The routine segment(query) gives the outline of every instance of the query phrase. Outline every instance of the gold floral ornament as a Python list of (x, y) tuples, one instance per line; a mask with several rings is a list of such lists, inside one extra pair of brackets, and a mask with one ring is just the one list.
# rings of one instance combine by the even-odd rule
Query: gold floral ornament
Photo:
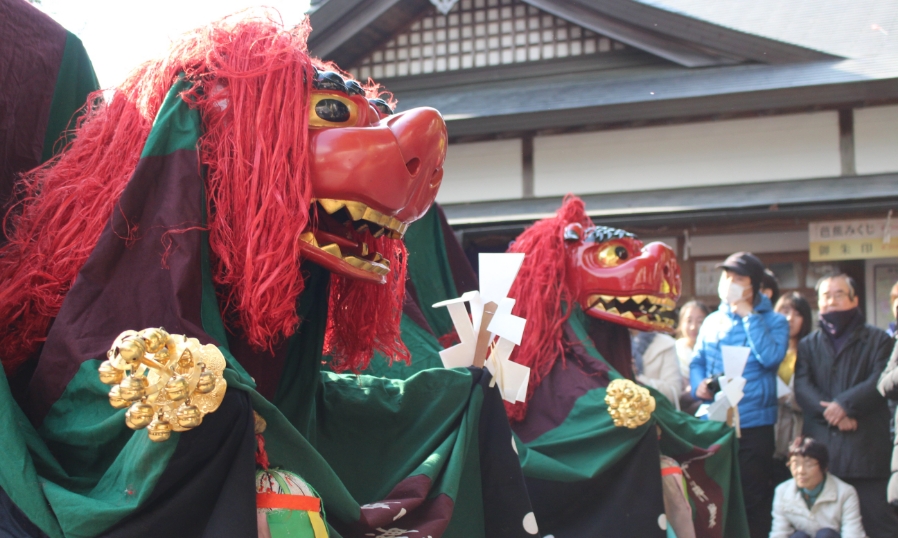
[(226, 360), (215, 345), (201, 345), (197, 339), (179, 335), (170, 335), (161, 328), (151, 328), (140, 331), (125, 331), (118, 336), (107, 353), (107, 360), (100, 365), (98, 371), (101, 382), (112, 386), (109, 395), (110, 404), (117, 409), (129, 408), (125, 416), (126, 425), (135, 430), (147, 428), (149, 438), (156, 442), (168, 440), (173, 431), (182, 432), (199, 426), (206, 414), (213, 412), (218, 408), (226, 392), (227, 384), (222, 375)]
[(655, 410), (656, 404), (655, 400), (648, 390), (627, 379), (614, 379), (608, 386), (606, 390), (605, 402), (608, 407), (608, 413), (612, 418), (615, 426), (634, 429), (646, 423), (651, 417), (651, 413)]

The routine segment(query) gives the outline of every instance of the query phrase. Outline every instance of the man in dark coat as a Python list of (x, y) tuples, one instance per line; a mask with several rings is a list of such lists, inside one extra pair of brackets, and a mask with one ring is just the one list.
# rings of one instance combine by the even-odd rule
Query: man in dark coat
[(871, 538), (898, 537), (898, 519), (886, 500), (890, 456), (889, 413), (887, 402), (877, 390), (877, 382), (884, 369), (894, 342), (883, 330), (865, 323), (864, 315), (858, 307), (857, 287), (852, 277), (842, 274), (822, 279), (817, 287), (820, 316), (820, 328), (803, 339), (799, 345), (795, 376), (795, 395), (804, 415), (804, 434), (825, 443), (831, 455), (829, 472), (855, 487), (859, 496), (864, 527)]

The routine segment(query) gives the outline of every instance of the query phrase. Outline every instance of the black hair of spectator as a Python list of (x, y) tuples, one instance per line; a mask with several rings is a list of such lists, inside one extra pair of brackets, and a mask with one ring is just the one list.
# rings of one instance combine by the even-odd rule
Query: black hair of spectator
[(764, 274), (761, 281), (761, 289), (769, 289), (773, 291), (770, 299), (772, 304), (776, 304), (779, 299), (781, 294), (777, 278), (773, 272), (768, 268), (764, 270)]
[(844, 279), (850, 288), (849, 299), (853, 299), (857, 296), (858, 284), (854, 278), (845, 273), (834, 273), (822, 277), (817, 282), (815, 286), (815, 291), (819, 298), (819, 292), (823, 282), (832, 279), (839, 278)]
[(798, 436), (792, 443), (789, 448), (789, 457), (797, 456), (811, 458), (815, 459), (824, 473), (828, 469), (829, 455), (828, 450), (825, 444), (810, 437)]
[(774, 309), (777, 310), (782, 305), (787, 304), (801, 315), (802, 319), (802, 325), (798, 337), (799, 341), (810, 333), (812, 328), (812, 313), (810, 304), (800, 293), (793, 291), (781, 296), (777, 302)]

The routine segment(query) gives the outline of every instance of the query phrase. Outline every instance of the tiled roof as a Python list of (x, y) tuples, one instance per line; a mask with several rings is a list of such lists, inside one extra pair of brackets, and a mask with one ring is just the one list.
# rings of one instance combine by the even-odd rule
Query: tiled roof
[(898, 2), (892, 0), (635, 0), (640, 3), (728, 28), (848, 58), (860, 58), (898, 52)]
[[(552, 128), (553, 115), (564, 125), (559, 117), (570, 112), (580, 121), (589, 120), (582, 113), (583, 109), (629, 105), (651, 106), (656, 103), (670, 108), (673, 101), (751, 93), (754, 99), (764, 101), (764, 92), (783, 90), (803, 90), (837, 86), (857, 90), (853, 94), (842, 91), (837, 98), (847, 102), (873, 98), (864, 84), (884, 81), (889, 99), (898, 98), (898, 55), (881, 55), (871, 58), (778, 65), (749, 64), (701, 69), (686, 69), (671, 63), (654, 63), (640, 66), (520, 80), (508, 80), (397, 92), (400, 110), (429, 105), (442, 111), (452, 134), (468, 134), (455, 128), (466, 122), (497, 122), (508, 116), (541, 113), (541, 119), (523, 119), (519, 128)], [(824, 99), (826, 94), (810, 95), (805, 91), (805, 106), (825, 105), (834, 103), (815, 103), (814, 99)], [(595, 112), (599, 116), (592, 122), (615, 121), (606, 112)]]
[[(745, 212), (758, 211), (771, 216), (793, 214), (793, 210), (809, 204), (835, 204), (844, 208), (885, 206), (892, 207), (898, 197), (898, 174), (880, 174), (864, 176), (841, 177), (716, 186), (663, 189), (648, 191), (594, 194), (582, 194), (589, 215), (605, 222), (627, 221), (636, 218), (643, 223), (662, 222), (673, 217), (706, 212), (731, 214), (735, 211)], [(552, 216), (561, 204), (562, 196), (513, 200), (441, 205), (451, 225), (470, 225), (509, 222), (526, 222)]]

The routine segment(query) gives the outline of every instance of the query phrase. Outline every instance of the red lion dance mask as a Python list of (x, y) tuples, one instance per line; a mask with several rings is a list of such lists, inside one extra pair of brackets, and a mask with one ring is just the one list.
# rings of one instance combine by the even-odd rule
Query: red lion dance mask
[(204, 133), (197, 148), (205, 173), (209, 238), (214, 278), (224, 319), (231, 330), (238, 328), (255, 348), (270, 348), (297, 329), (296, 301), (305, 286), (299, 264), (310, 259), (333, 272), (325, 352), (333, 354), (335, 369), (363, 370), (375, 350), (397, 359), (409, 360), (398, 333), (405, 282), (405, 250), (401, 237), (409, 224), (424, 214), (434, 200), (441, 181), (447, 141), (446, 127), (437, 110), (422, 108), (396, 114), (376, 84), (358, 84), (332, 65), (310, 57), (305, 43), (309, 32), (307, 22), (288, 30), (266, 14), (226, 18), (175, 41), (168, 57), (143, 64), (106, 98), (99, 92), (88, 101), (88, 112), (75, 129), (75, 139), (57, 159), (26, 174), (20, 186), (20, 201), (6, 219), (10, 240), (0, 251), (0, 342), (4, 369), (11, 373), (36, 352), (72, 283), (93, 249), (139, 159), (152, 124), (170, 87), (181, 76), (194, 84), (181, 98), (201, 112)]
[[(656, 242), (645, 245), (632, 234), (619, 229), (594, 225), (586, 213), (584, 203), (578, 197), (568, 196), (554, 217), (539, 221), (520, 235), (510, 247), (508, 252), (523, 252), (527, 255), (509, 296), (517, 299), (515, 313), (528, 320), (528, 333), (514, 357), (514, 361), (532, 368), (527, 400), (559, 359), (564, 360), (565, 347), (563, 328), (571, 313), (570, 309), (575, 302), (591, 317), (639, 330), (672, 332), (673, 322), (671, 315), (681, 290), (680, 270), (674, 252), (666, 245)], [(526, 414), (526, 405), (507, 406), (511, 420), (521, 421)]]

